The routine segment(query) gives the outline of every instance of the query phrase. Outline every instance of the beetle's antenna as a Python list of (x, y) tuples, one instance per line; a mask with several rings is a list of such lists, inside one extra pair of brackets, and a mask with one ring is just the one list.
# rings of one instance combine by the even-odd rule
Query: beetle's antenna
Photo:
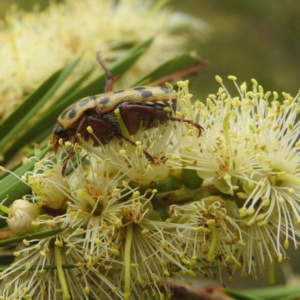
[(99, 50), (96, 55), (97, 60), (98, 62), (101, 66), (105, 72), (106, 74), (106, 84), (104, 90), (104, 92), (109, 92), (113, 90), (113, 85), (117, 77), (117, 76), (112, 75), (110, 71), (105, 64), (101, 57), (100, 52)]

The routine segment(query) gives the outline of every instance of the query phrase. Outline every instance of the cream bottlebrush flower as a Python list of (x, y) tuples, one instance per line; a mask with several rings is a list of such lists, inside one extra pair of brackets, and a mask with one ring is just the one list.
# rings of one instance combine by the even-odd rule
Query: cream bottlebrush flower
[[(128, 212), (123, 212), (127, 202), (123, 203), (123, 197), (128, 199), (134, 190), (123, 191), (116, 188), (117, 180), (113, 180), (115, 175), (109, 168), (105, 171), (105, 163), (102, 164), (103, 177), (97, 176), (92, 172), (88, 177), (79, 160), (79, 166), (72, 176), (63, 178), (61, 174), (61, 164), (52, 162), (49, 158), (35, 164), (35, 171), (27, 173), (23, 179), (27, 178), (34, 191), (32, 196), (26, 196), (40, 205), (49, 216), (41, 215), (33, 224), (37, 231), (60, 228), (70, 228), (57, 236), (53, 246), (53, 238), (37, 238), (34, 242), (40, 241), (38, 245), (27, 247), (18, 256), (24, 256), (23, 260), (18, 260), (4, 272), (1, 290), (8, 300), (17, 297), (42, 297), (44, 293), (46, 298), (62, 292), (65, 300), (69, 293), (74, 298), (86, 299), (90, 296), (96, 297), (101, 294), (105, 295), (108, 291), (114, 294), (118, 294), (118, 290), (109, 279), (105, 269), (111, 269), (111, 265), (118, 269), (120, 262), (115, 265), (113, 257), (118, 255), (119, 240), (122, 233), (122, 217)], [(56, 269), (55, 265), (60, 265), (61, 260), (63, 265), (71, 265), (71, 269)], [(15, 272), (24, 266), (24, 271), (14, 280)], [(39, 276), (39, 272), (46, 272), (46, 275)], [(32, 266), (32, 271), (28, 277), (28, 270)], [(100, 267), (104, 269), (103, 273), (99, 273)], [(58, 260), (57, 251), (61, 254)], [(38, 271), (45, 266), (46, 270)]]
[[(290, 230), (285, 223), (279, 224), (278, 219), (278, 215), (275, 210), (269, 219), (267, 225), (262, 225), (257, 222), (250, 226), (250, 227), (246, 225), (242, 226), (244, 244), (239, 245), (236, 257), (239, 261), (243, 262), (242, 267), (241, 276), (245, 277), (250, 273), (255, 281), (258, 280), (258, 275), (263, 274), (265, 268), (267, 268), (269, 272), (269, 282), (274, 284), (275, 270), (274, 266), (276, 261), (281, 262), (289, 259), (286, 255), (286, 251), (289, 247), (289, 243), (284, 241), (284, 234)], [(298, 228), (293, 228), (298, 239), (299, 237)], [(296, 238), (289, 233), (289, 239), (292, 240)], [(282, 226), (279, 231), (278, 226)]]
[[(88, 178), (83, 177), (82, 169), (79, 167), (70, 179), (70, 183), (72, 195), (68, 203), (67, 215), (62, 219), (64, 227), (69, 227), (75, 230), (70, 236), (84, 236), (83, 245), (84, 250), (83, 255), (86, 258), (93, 256), (109, 261), (111, 257), (118, 248), (118, 243), (114, 241), (119, 239), (120, 234), (122, 234), (122, 227), (123, 211), (127, 204), (123, 199), (128, 199), (133, 191), (130, 189), (118, 188), (120, 174), (109, 173), (109, 166), (105, 162), (101, 164), (102, 168), (102, 176), (97, 174), (93, 170)], [(107, 165), (107, 170), (104, 169)]]
[[(63, 213), (66, 209), (67, 201), (69, 200), (71, 191), (68, 183), (61, 173), (61, 165), (54, 162), (50, 159), (44, 159), (36, 163), (34, 171), (26, 173), (23, 179), (27, 181), (30, 186), (31, 186), (33, 194), (32, 198), (44, 211), (45, 213), (49, 213), (50, 215)], [(57, 159), (61, 158), (57, 155)]]
[(220, 197), (212, 196), (184, 205), (175, 205), (171, 206), (172, 215), (167, 222), (177, 227), (177, 232), (183, 245), (182, 251), (189, 260), (192, 267), (198, 267), (199, 271), (205, 274), (206, 268), (215, 266), (226, 267), (227, 273), (232, 274), (234, 268), (242, 266), (236, 258), (236, 249), (238, 244), (244, 244), (243, 239), (243, 234), (240, 228), (240, 222), (233, 217), (231, 217), (235, 204), (230, 201), (225, 201)]
[[(124, 298), (127, 299), (130, 297), (142, 299), (147, 299), (153, 297), (164, 299), (164, 295), (168, 297), (171, 295), (168, 279), (175, 274), (179, 276), (195, 276), (190, 266), (184, 261), (181, 250), (183, 241), (179, 241), (177, 232), (175, 227), (161, 220), (160, 216), (153, 208), (151, 202), (151, 197), (146, 198), (137, 191), (135, 191), (131, 200), (124, 203), (123, 234), (122, 245), (118, 248), (119, 272), (113, 275), (112, 280), (116, 286), (122, 286), (124, 281)], [(155, 189), (151, 192), (149, 189), (148, 193), (156, 193)]]
[(82, 248), (82, 240), (70, 238), (70, 232), (67, 230), (55, 236), (28, 241), (24, 241), (23, 248), (14, 253), (15, 261), (4, 272), (0, 274), (0, 288), (2, 299), (19, 299), (23, 298), (36, 299), (48, 299), (52, 298), (59, 299), (91, 299), (88, 297), (96, 297), (107, 294), (106, 290), (117, 290), (117, 287), (112, 285), (110, 281), (106, 279), (106, 274), (102, 274), (92, 266), (90, 262), (85, 260), (82, 256), (83, 249)]
[[(171, 161), (180, 168), (183, 166), (197, 171), (198, 175), (206, 180), (205, 184), (213, 184), (222, 192), (229, 194), (233, 194), (233, 190), (237, 188), (237, 183), (233, 183), (224, 179), (224, 175), (230, 174), (233, 178), (247, 178), (243, 173), (244, 169), (254, 167), (253, 158), (240, 149), (250, 151), (246, 138), (245, 145), (242, 145), (238, 139), (239, 135), (243, 136), (243, 131), (250, 131), (244, 124), (243, 119), (236, 122), (231, 113), (231, 106), (237, 110), (241, 107), (239, 103), (230, 103), (237, 100), (235, 97), (232, 102), (223, 89), (220, 89), (217, 95), (210, 95), (205, 105), (198, 100), (192, 106), (191, 99), (192, 95), (189, 93), (186, 81), (183, 85), (181, 98), (185, 100), (190, 105), (190, 109), (186, 109), (187, 105), (181, 109), (185, 115), (189, 115), (194, 121), (199, 123), (204, 129), (203, 134), (199, 137), (194, 134), (190, 136), (186, 136), (180, 147), (179, 151), (180, 155), (176, 152)], [(226, 133), (237, 135), (234, 145), (228, 139)], [(232, 150), (232, 158), (228, 157), (231, 153), (227, 153), (233, 146), (237, 147)], [(226, 141), (231, 143), (226, 147)], [(227, 122), (232, 121), (229, 126)], [(226, 129), (225, 125), (228, 125)]]
[[(236, 201), (240, 208), (239, 217), (245, 221), (245, 226), (241, 228), (248, 233), (249, 241), (245, 239), (245, 243), (249, 242), (251, 245), (244, 257), (251, 269), (250, 261), (254, 252), (259, 253), (259, 261), (263, 261), (263, 252), (267, 253), (270, 261), (277, 260), (281, 261), (285, 253), (283, 249), (288, 248), (291, 241), (297, 248), (299, 233), (299, 216), (300, 208), (299, 204), (300, 180), (299, 166), (300, 162), (299, 147), (299, 124), (297, 117), (300, 110), (299, 103), (299, 94), (294, 98), (284, 93), (284, 99), (282, 104), (277, 100), (278, 94), (273, 92), (273, 99), (269, 99), (271, 95), (270, 91), (265, 93), (255, 80), (252, 80), (253, 86), (252, 91), (248, 91), (245, 83), (239, 87), (235, 84), (239, 95), (233, 98), (228, 92), (219, 77), (216, 78), (223, 85), (216, 95), (209, 95), (206, 105), (196, 102), (194, 119), (200, 123), (205, 129), (205, 133), (198, 140), (194, 137), (186, 139), (180, 150), (180, 159), (173, 163), (180, 167), (184, 166), (196, 170), (199, 176), (205, 179), (204, 186), (213, 185), (229, 199)], [(235, 82), (235, 77), (228, 77)]]
[[(121, 180), (127, 177), (121, 172), (117, 172), (108, 161), (102, 161), (98, 159), (97, 163), (95, 158), (87, 168), (78, 159), (78, 166), (70, 176), (65, 177), (70, 190), (70, 196), (67, 202), (67, 213), (50, 220), (40, 221), (40, 224), (56, 224), (62, 228), (69, 228), (62, 242), (69, 249), (81, 257), (80, 263), (75, 259), (73, 264), (77, 263), (85, 277), (85, 289), (94, 295), (98, 292), (106, 299), (112, 299), (115, 294), (125, 298), (132, 294), (136, 296), (143, 295), (147, 298), (153, 295), (171, 294), (167, 280), (174, 272), (182, 276), (187, 274), (192, 275), (191, 266), (184, 261), (181, 253), (182, 243), (176, 240), (177, 235), (175, 226), (161, 221), (158, 213), (154, 211), (150, 201), (157, 191), (149, 189), (143, 194), (136, 190), (129, 187), (126, 181)], [(43, 180), (46, 185), (59, 185), (52, 180), (59, 177), (52, 174), (58, 171), (54, 166), (54, 171), (48, 170), (43, 165), (44, 177), (50, 176), (51, 180)], [(40, 173), (37, 169), (30, 182), (34, 181), (34, 175), (39, 180)], [(51, 164), (47, 164), (48, 168), (53, 167)], [(38, 191), (34, 195), (38, 199)], [(121, 181), (124, 186), (119, 188)]]
[[(102, 172), (102, 176), (94, 172), (92, 164), (90, 175), (86, 178), (82, 177), (83, 172), (80, 167), (75, 170), (74, 175), (78, 181), (76, 193), (70, 202), (69, 207), (63, 226), (67, 226), (75, 230), (70, 236), (70, 244), (73, 239), (75, 244), (81, 241), (83, 249), (81, 253), (86, 261), (90, 262), (90, 273), (97, 285), (105, 289), (107, 294), (103, 295), (103, 299), (111, 299), (115, 293), (126, 299), (132, 293), (136, 295), (145, 294), (150, 296), (148, 289), (154, 288), (158, 292), (158, 284), (153, 278), (153, 270), (157, 271), (157, 255), (153, 255), (152, 241), (148, 242), (148, 249), (137, 249), (133, 246), (138, 241), (140, 245), (145, 238), (140, 241), (143, 229), (136, 225), (142, 223), (151, 209), (150, 201), (155, 191), (148, 191), (144, 195), (132, 189), (124, 182), (125, 187), (122, 189), (116, 188), (122, 176), (121, 172), (111, 177), (111, 167), (107, 161), (100, 163)], [(140, 265), (141, 260), (146, 258), (141, 250), (151, 253), (152, 261), (149, 257), (151, 267), (147, 267), (149, 263), (143, 262), (147, 272)], [(164, 277), (163, 268), (159, 267), (161, 274), (157, 274), (157, 277)], [(100, 280), (98, 274), (105, 274), (106, 281)], [(106, 289), (107, 281), (116, 288)], [(158, 240), (153, 241), (159, 245), (161, 241), (161, 235)], [(130, 260), (133, 255), (136, 260)]]
[[(67, 0), (63, 3), (59, 4), (53, 2), (44, 12), (24, 13), (14, 9), (7, 17), (5, 23), (0, 31), (0, 53), (5, 59), (0, 67), (0, 80), (1, 84), (0, 91), (1, 103), (6, 103), (0, 107), (0, 118), (11, 113), (12, 109), (20, 103), (24, 96), (33, 90), (54, 72), (79, 56), (83, 56), (83, 60), (78, 69), (78, 74), (82, 74), (88, 66), (96, 65), (95, 53), (100, 51), (104, 61), (112, 61), (122, 56), (127, 50), (129, 45), (133, 45), (151, 37), (155, 37), (153, 44), (144, 56), (134, 67), (132, 71), (124, 80), (122, 86), (130, 86), (142, 75), (153, 69), (163, 62), (180, 53), (186, 41), (186, 32), (173, 34), (169, 24), (175, 26), (179, 21), (174, 22), (171, 11), (164, 7), (165, 1), (159, 0), (123, 0), (119, 1), (107, 0), (88, 0), (84, 1), (74, 0)], [(97, 73), (99, 75), (99, 66), (96, 66)]]
[[(169, 173), (169, 167), (167, 161), (166, 153), (168, 149), (173, 149), (172, 139), (174, 132), (174, 126), (171, 121), (168, 124), (159, 126), (158, 128), (152, 128), (146, 131), (143, 129), (139, 130), (132, 138), (133, 142), (136, 143), (136, 146), (132, 145), (124, 140), (114, 140), (108, 144), (98, 147), (94, 147), (89, 143), (83, 142), (83, 147), (87, 150), (91, 163), (95, 165), (97, 160), (101, 159), (106, 161), (111, 167), (120, 172), (125, 180), (128, 180), (140, 185), (146, 186), (151, 183), (165, 179)], [(152, 163), (142, 150), (145, 150), (153, 159)], [(100, 168), (99, 172), (103, 172)]]

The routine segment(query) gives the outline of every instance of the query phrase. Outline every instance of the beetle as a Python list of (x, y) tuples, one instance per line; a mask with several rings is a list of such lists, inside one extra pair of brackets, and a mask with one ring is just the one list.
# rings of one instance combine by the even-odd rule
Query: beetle
[[(98, 52), (97, 57), (98, 61), (106, 73), (106, 82), (105, 93), (93, 96), (86, 97), (71, 105), (63, 111), (58, 118), (53, 130), (53, 144), (52, 149), (56, 153), (58, 148), (60, 139), (64, 142), (72, 140), (74, 145), (68, 154), (64, 162), (62, 169), (62, 175), (64, 175), (67, 164), (74, 152), (74, 146), (78, 141), (78, 134), (84, 141), (92, 140), (94, 146), (98, 146), (102, 144), (107, 144), (114, 138), (122, 139), (136, 146), (134, 141), (123, 135), (116, 115), (114, 110), (119, 109), (122, 120), (126, 127), (130, 135), (134, 135), (141, 127), (146, 130), (169, 121), (185, 122), (194, 125), (199, 131), (199, 136), (203, 129), (200, 125), (190, 120), (182, 119), (174, 117), (172, 113), (176, 110), (177, 98), (177, 93), (175, 90), (160, 86), (153, 87), (145, 86), (136, 87), (124, 90), (111, 91), (115, 79), (102, 61)], [(154, 162), (153, 158), (146, 150), (142, 150), (149, 161)], [(92, 127), (94, 135), (89, 135), (87, 128), (88, 126)]]

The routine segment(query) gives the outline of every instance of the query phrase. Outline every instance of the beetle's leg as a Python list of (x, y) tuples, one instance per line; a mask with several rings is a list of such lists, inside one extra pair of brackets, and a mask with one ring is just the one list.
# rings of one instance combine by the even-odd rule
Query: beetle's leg
[[(92, 128), (96, 126), (100, 128), (104, 128), (105, 130), (109, 132), (114, 136), (120, 139), (122, 139), (128, 142), (132, 145), (136, 147), (136, 143), (123, 135), (112, 126), (106, 122), (93, 116), (88, 116), (87, 118), (87, 122)], [(143, 149), (143, 152), (147, 159), (153, 163), (154, 163), (154, 159), (153, 158), (147, 151)], [(101, 139), (99, 136), (99, 140), (101, 143)]]
[(182, 122), (190, 124), (198, 129), (199, 133), (198, 132), (198, 137), (200, 137), (202, 133), (202, 132), (204, 129), (201, 125), (191, 120), (187, 119), (182, 119), (174, 117), (169, 117), (166, 119), (173, 121)]
[(106, 84), (104, 90), (105, 93), (113, 90), (113, 86), (115, 81), (117, 77), (117, 76), (112, 75), (110, 71), (106, 66), (102, 59), (101, 60), (100, 52), (97, 52), (96, 57), (98, 62), (101, 66), (102, 67), (106, 74)]
[[(184, 122), (192, 125), (198, 129), (199, 131), (198, 137), (201, 135), (203, 128), (202, 126), (195, 122), (191, 120), (178, 118), (169, 116), (168, 113), (163, 110), (159, 110), (153, 107), (148, 106), (144, 105), (138, 105), (124, 104), (121, 106), (121, 110), (122, 116), (127, 116), (123, 118), (124, 124), (125, 122), (126, 127), (131, 128), (130, 123), (133, 118), (131, 117), (132, 118), (126, 117), (133, 114), (134, 113), (138, 113), (140, 114), (149, 116), (157, 119), (161, 122), (169, 120), (179, 122)], [(127, 126), (126, 121), (129, 121), (128, 125)], [(136, 132), (131, 132), (132, 135)]]
[(78, 134), (80, 134), (82, 139), (87, 140), (88, 138), (88, 133), (86, 129), (86, 128), (88, 124), (88, 116), (86, 115), (84, 115), (80, 121), (78, 125), (75, 133), (75, 137), (74, 144), (77, 143), (78, 139)]
[[(122, 103), (123, 104), (119, 107), (122, 118), (123, 121), (128, 131), (131, 135), (135, 134), (138, 130), (140, 126), (139, 123), (141, 122), (142, 116), (146, 116), (159, 120), (162, 124), (162, 122), (167, 120), (168, 118), (168, 113), (163, 110), (158, 110), (154, 108), (149, 106), (143, 105), (130, 104)], [(140, 115), (141, 117), (138, 116)]]
[(62, 173), (61, 171), (62, 176), (65, 176), (65, 171), (67, 167), (68, 162), (72, 156), (75, 152), (74, 147), (74, 145), (73, 145), (67, 156), (64, 161), (64, 162), (62, 166)]
[(74, 147), (78, 140), (78, 134), (80, 134), (82, 138), (82, 139), (87, 140), (88, 138), (88, 133), (86, 129), (87, 125), (87, 115), (83, 116), (77, 128), (74, 136), (75, 136), (73, 145), (71, 149), (66, 157), (62, 166), (62, 176), (65, 176), (65, 172), (68, 162), (72, 156), (75, 152)]

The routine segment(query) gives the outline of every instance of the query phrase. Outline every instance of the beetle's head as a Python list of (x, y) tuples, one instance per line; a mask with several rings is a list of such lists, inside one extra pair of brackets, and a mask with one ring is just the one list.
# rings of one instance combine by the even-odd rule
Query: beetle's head
[(52, 150), (56, 153), (59, 145), (59, 141), (61, 138), (63, 142), (70, 140), (69, 139), (69, 130), (65, 130), (60, 124), (56, 123), (53, 130), (53, 141)]

